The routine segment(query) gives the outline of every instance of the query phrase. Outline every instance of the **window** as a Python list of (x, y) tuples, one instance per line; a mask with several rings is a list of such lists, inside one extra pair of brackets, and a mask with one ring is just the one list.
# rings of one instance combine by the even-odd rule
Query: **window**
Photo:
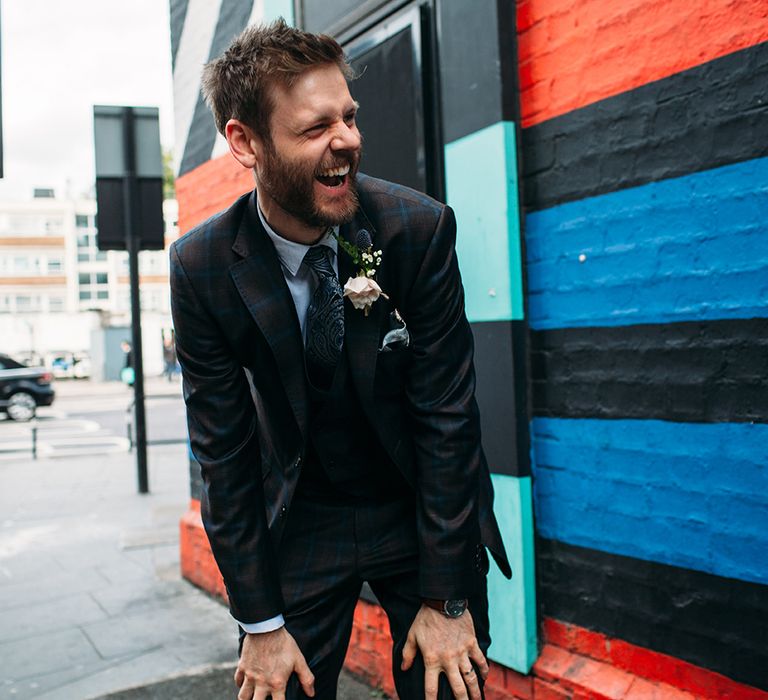
[(88, 216), (83, 214), (76, 214), (75, 218), (76, 220), (76, 227), (80, 228), (84, 228), (88, 226)]
[(39, 310), (39, 297), (34, 297), (27, 295), (16, 295), (16, 311), (20, 313), (36, 311)]
[(77, 238), (77, 244), (79, 248), (87, 248), (96, 247), (96, 238), (94, 234), (85, 232), (79, 234)]
[(54, 273), (61, 272), (63, 269), (63, 260), (60, 258), (48, 258), (47, 263), (47, 270), (49, 274)]
[(104, 272), (88, 273), (89, 272), (83, 273), (82, 272), (78, 274), (78, 281), (80, 285), (86, 285), (90, 284), (105, 285), (108, 283), (108, 273)]
[(48, 308), (49, 312), (56, 313), (63, 312), (65, 309), (65, 301), (63, 297), (55, 296), (48, 298)]

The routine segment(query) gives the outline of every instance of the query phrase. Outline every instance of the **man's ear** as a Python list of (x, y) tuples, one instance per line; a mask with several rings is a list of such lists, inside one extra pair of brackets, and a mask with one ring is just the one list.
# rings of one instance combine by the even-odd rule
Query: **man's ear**
[(230, 119), (225, 126), (225, 136), (227, 140), (231, 154), (240, 164), (249, 169), (253, 169), (261, 158), (262, 154), (262, 141), (249, 126), (236, 119)]

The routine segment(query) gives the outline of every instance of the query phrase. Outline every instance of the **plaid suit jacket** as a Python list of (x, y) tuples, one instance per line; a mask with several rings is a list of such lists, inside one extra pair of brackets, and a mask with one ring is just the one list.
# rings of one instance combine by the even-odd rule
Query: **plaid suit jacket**
[[(204, 485), (201, 500), (203, 519), (211, 546), (227, 587), (232, 615), (243, 622), (264, 620), (284, 611), (276, 564), (282, 531), (299, 474), (308, 436), (308, 401), (303, 364), (303, 345), (295, 309), (274, 248), (259, 221), (253, 191), (170, 246), (172, 307), (179, 361), (182, 367), (191, 449), (201, 466)], [(473, 344), (455, 252), (456, 224), (452, 209), (408, 188), (361, 175), (358, 181), (360, 207), (353, 221), (341, 228), (341, 234), (352, 243), (358, 230), (365, 227), (384, 256), (376, 278), (390, 300), (378, 299), (367, 317), (345, 300), (345, 337), (353, 381), (366, 414), (387, 452), (417, 494), (421, 595), (439, 599), (469, 596), (478, 585), (477, 562), (482, 544), (488, 547), (505, 575), (512, 575), (492, 509), (493, 489), (481, 446), (478, 411), (474, 396)], [(378, 352), (394, 306), (406, 321), (412, 342), (406, 350)], [(355, 273), (347, 255), (339, 249), (339, 271), (342, 282)]]

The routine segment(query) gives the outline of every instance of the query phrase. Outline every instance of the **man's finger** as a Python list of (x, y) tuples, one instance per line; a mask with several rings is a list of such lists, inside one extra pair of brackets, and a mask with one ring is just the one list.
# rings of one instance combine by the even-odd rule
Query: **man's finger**
[(242, 685), (245, 678), (244, 672), (239, 666), (235, 671), (234, 678), (234, 682), (239, 689)]
[(469, 657), (474, 663), (480, 674), (485, 681), (489, 673), (489, 666), (486, 659), (476, 641), (469, 653)]
[(412, 666), (416, 653), (416, 646), (415, 639), (409, 634), (403, 649), (402, 656), (401, 670), (406, 671)]
[(466, 687), (464, 678), (458, 667), (454, 667), (450, 672), (446, 673), (453, 694), (456, 700), (468, 700), (467, 687)]
[(425, 672), (425, 700), (436, 700), (437, 696), (439, 681), (439, 669), (432, 667), (428, 667)]
[(254, 696), (254, 685), (252, 681), (246, 677), (245, 677), (237, 696), (237, 700), (253, 700)]
[(467, 688), (471, 700), (482, 700), (482, 696), (479, 684), (479, 680), (476, 672), (473, 667), (470, 671), (462, 671), (462, 676)]
[[(315, 693), (314, 686), (314, 682), (315, 678), (306, 662), (302, 654), (297, 660), (294, 666), (295, 671), (306, 695), (314, 697)], [(273, 700), (277, 700), (277, 698), (273, 698)]]

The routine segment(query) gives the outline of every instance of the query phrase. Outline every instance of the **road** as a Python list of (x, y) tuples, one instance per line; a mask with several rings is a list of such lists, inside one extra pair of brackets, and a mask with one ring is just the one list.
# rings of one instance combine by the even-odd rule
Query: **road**
[[(18, 423), (5, 419), (0, 420), (0, 460), (17, 458), (22, 454), (32, 454), (33, 432), (36, 432), (38, 457), (50, 458), (92, 454), (123, 452), (130, 450), (129, 433), (129, 421), (133, 423), (133, 391), (119, 383), (97, 384), (76, 381), (56, 383), (57, 397), (52, 406), (39, 408), (35, 422)], [(147, 438), (150, 444), (186, 443), (187, 435), (185, 411), (178, 384), (172, 385), (156, 381), (148, 383), (145, 403)]]

